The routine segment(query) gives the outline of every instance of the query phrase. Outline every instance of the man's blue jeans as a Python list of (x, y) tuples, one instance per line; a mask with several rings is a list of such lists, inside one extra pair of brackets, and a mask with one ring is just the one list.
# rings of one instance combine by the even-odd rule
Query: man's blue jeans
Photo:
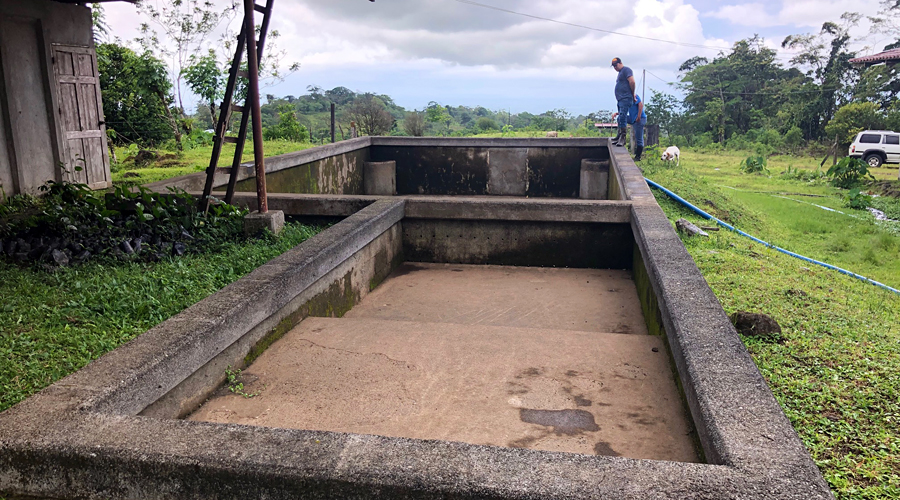
[(644, 146), (644, 121), (643, 119), (632, 124), (634, 134), (635, 138), (635, 146)]
[(617, 101), (618, 112), (617, 121), (619, 130), (626, 128), (628, 111), (634, 103), (634, 99), (631, 97), (627, 97)]

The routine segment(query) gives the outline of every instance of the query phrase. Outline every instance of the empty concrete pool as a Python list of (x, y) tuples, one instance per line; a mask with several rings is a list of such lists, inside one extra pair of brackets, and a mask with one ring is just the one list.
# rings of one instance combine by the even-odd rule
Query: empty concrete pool
[(308, 318), (275, 343), (246, 370), (244, 392), (260, 394), (252, 399), (239, 396), (225, 388), (191, 416), (192, 420), (442, 440), (566, 452), (681, 461), (697, 461), (687, 416), (678, 394), (663, 339), (647, 334), (635, 287), (627, 270), (558, 269), (409, 263), (402, 266), (342, 318)]
[[(272, 183), (268, 206), (295, 218), (333, 222), (326, 230), (0, 415), (0, 497), (65, 499), (269, 498), (510, 499), (833, 499), (828, 487), (722, 309), (624, 148), (610, 148), (607, 139), (462, 139), (365, 137), (266, 160)], [(201, 173), (153, 185), (152, 189), (200, 189)], [(229, 391), (228, 373), (242, 371), (244, 398)], [(242, 168), (239, 189), (252, 184), (252, 169)], [(254, 196), (238, 194), (234, 202), (253, 208)], [(373, 172), (394, 172), (391, 179), (373, 179)]]

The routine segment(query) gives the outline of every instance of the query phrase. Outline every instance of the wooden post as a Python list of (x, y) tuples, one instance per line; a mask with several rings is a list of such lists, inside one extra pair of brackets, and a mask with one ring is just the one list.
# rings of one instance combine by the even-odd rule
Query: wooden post
[(335, 103), (331, 103), (330, 109), (331, 115), (330, 113), (331, 123), (330, 129), (331, 135), (331, 142), (334, 143), (336, 142), (335, 127)]
[(833, 156), (834, 154), (833, 161), (833, 166), (837, 164), (838, 150), (839, 143), (838, 140), (838, 135), (836, 135), (835, 140), (833, 147)]
[(255, 0), (244, 0), (245, 14), (245, 31), (247, 35), (248, 67), (249, 80), (248, 85), (248, 98), (250, 102), (253, 136), (253, 141), (256, 171), (256, 178), (258, 202), (258, 210), (259, 214), (268, 213), (264, 158), (262, 126), (259, 93), (259, 65), (257, 53), (257, 45), (254, 18)]
[(657, 123), (652, 125), (646, 125), (646, 136), (645, 147), (654, 146), (659, 144), (660, 127)]

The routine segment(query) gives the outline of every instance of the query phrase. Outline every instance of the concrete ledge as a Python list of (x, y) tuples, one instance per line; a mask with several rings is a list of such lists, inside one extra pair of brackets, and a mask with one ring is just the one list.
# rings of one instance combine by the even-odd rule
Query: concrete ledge
[(772, 394), (722, 308), (662, 211), (656, 204), (634, 204), (632, 227), (658, 302), (669, 345), (706, 458), (709, 462), (733, 466), (753, 477), (791, 478), (789, 487), (781, 493), (794, 498), (833, 498), (821, 474)]
[(407, 218), (527, 221), (594, 222), (627, 223), (631, 221), (631, 202), (517, 198), (505, 197), (435, 197), (411, 196), (407, 198)]
[(608, 143), (608, 138), (461, 138), (439, 137), (402, 137), (376, 136), (371, 138), (371, 146), (430, 147), (475, 147), (508, 148), (562, 147), (566, 148), (577, 147), (606, 147)]

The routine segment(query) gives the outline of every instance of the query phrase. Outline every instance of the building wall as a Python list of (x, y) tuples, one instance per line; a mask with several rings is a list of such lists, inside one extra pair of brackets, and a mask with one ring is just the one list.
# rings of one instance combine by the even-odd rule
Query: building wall
[(90, 9), (84, 6), (64, 4), (47, 0), (0, 0), (0, 118), (0, 131), (4, 132), (5, 138), (0, 140), (0, 180), (6, 193), (35, 193), (47, 180), (61, 180), (63, 176), (60, 164), (65, 158), (63, 137), (58, 118), (59, 108), (51, 51), (53, 44), (93, 47)]

